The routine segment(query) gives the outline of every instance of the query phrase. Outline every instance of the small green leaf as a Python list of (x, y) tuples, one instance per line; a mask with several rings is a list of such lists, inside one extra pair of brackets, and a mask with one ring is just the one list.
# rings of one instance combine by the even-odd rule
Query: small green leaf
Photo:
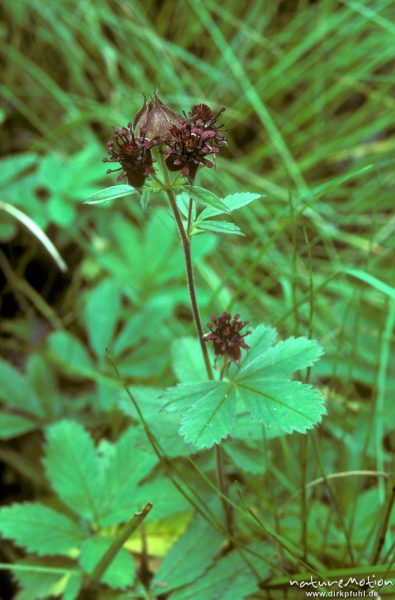
[(38, 354), (32, 354), (28, 361), (27, 367), (28, 381), (32, 392), (37, 400), (37, 404), (41, 407), (43, 414), (53, 417), (58, 417), (62, 412), (64, 408), (62, 401), (57, 388), (54, 372), (43, 358)]
[(229, 234), (244, 236), (245, 235), (238, 226), (231, 222), (211, 220), (205, 221), (198, 220), (193, 226), (192, 231), (192, 236), (205, 231), (210, 232)]
[(141, 195), (140, 200), (140, 204), (144, 212), (147, 212), (148, 207), (150, 202), (151, 190), (146, 188), (144, 188)]
[(207, 374), (199, 343), (196, 338), (186, 337), (175, 340), (172, 346), (172, 364), (173, 370), (177, 377), (179, 382), (184, 383), (189, 383), (197, 381), (203, 381), (206, 377)]
[(180, 432), (184, 437), (186, 441), (191, 443), (200, 449), (211, 447), (214, 443), (218, 443), (227, 436), (234, 426), (236, 417), (236, 404), (230, 395), (232, 388), (230, 384), (223, 381), (208, 381), (198, 383), (182, 384), (167, 390), (164, 397), (166, 409), (170, 411), (176, 410), (181, 413), (180, 424), (181, 422)]
[(59, 331), (50, 335), (48, 339), (48, 345), (56, 362), (61, 365), (63, 369), (71, 373), (83, 375), (94, 369), (92, 361), (85, 348), (77, 338), (67, 332)]
[(13, 574), (23, 589), (17, 594), (17, 600), (42, 600), (61, 596), (63, 600), (76, 600), (82, 585), (82, 574), (74, 567), (73, 563), (64, 558), (54, 557), (47, 557), (44, 559), (36, 557), (30, 557), (19, 561), (11, 566)]
[(237, 381), (257, 375), (263, 376), (267, 375), (271, 377), (290, 377), (293, 372), (299, 369), (311, 366), (317, 361), (324, 351), (317, 341), (302, 337), (296, 338), (292, 337), (282, 341), (275, 346), (265, 350), (261, 353), (257, 354), (256, 350), (252, 356), (248, 353), (244, 360), (240, 369), (237, 373)]
[(104, 279), (92, 290), (88, 293), (87, 298), (84, 315), (91, 347), (98, 357), (102, 358), (105, 354), (106, 348), (112, 339), (117, 321), (120, 315), (121, 301), (121, 291), (119, 283), (112, 279)]
[(203, 188), (195, 186), (191, 186), (186, 192), (188, 194), (195, 200), (204, 205), (210, 207), (219, 209), (223, 212), (227, 213), (230, 212), (228, 208), (220, 198), (219, 198), (213, 193)]
[[(133, 559), (127, 550), (121, 549), (110, 564), (108, 568), (103, 575), (100, 581), (105, 584), (114, 589), (124, 589), (133, 583), (135, 576), (135, 564)], [(105, 538), (98, 535), (85, 540), (81, 546), (80, 564), (82, 569), (89, 574), (93, 573), (94, 569), (102, 557), (113, 541), (111, 538)]]
[(42, 504), (36, 503), (24, 503), (0, 508), (0, 531), (5, 537), (13, 539), (17, 544), (40, 556), (61, 555), (68, 555), (73, 548), (77, 547), (86, 536), (84, 532), (79, 526), (66, 516)]
[(22, 374), (7, 362), (0, 359), (0, 398), (8, 407), (15, 408), (22, 410), (26, 410), (28, 406), (29, 387)]
[(0, 414), (0, 439), (11, 439), (18, 436), (23, 434), (34, 430), (38, 428), (38, 423), (26, 417), (20, 415), (12, 414), (7, 413), (2, 411)]
[(79, 423), (65, 420), (55, 424), (48, 429), (46, 458), (44, 460), (47, 475), (53, 488), (66, 505), (76, 514), (92, 520), (97, 520), (101, 510), (100, 501), (102, 485), (102, 474), (98, 457), (91, 437)]
[[(209, 566), (212, 560), (217, 553), (223, 541), (223, 536), (215, 530), (199, 516), (196, 517), (183, 535), (170, 550), (166, 556), (159, 570), (156, 574), (152, 586), (157, 588), (157, 593), (163, 593), (168, 590), (183, 586), (202, 575)], [(185, 568), (185, 560), (188, 556), (188, 569)]]
[(136, 189), (129, 185), (123, 184), (119, 184), (121, 185), (112, 186), (91, 195), (87, 201), (85, 201), (85, 204), (99, 204), (107, 202), (117, 198), (137, 193)]
[[(231, 600), (244, 600), (259, 589), (256, 579), (238, 553), (232, 552), (214, 564), (206, 573), (195, 580), (194, 583), (179, 590), (171, 595), (172, 600), (195, 600), (200, 599)], [(262, 579), (268, 576), (268, 572), (266, 568), (264, 573), (262, 573)]]
[(100, 449), (107, 466), (104, 470), (103, 478), (105, 482), (102, 491), (100, 503), (100, 525), (107, 526), (117, 524), (128, 521), (135, 507), (133, 499), (139, 482), (148, 475), (157, 463), (158, 459), (154, 453), (140, 450), (136, 447), (136, 440), (137, 430), (130, 427), (120, 438), (116, 444), (108, 443)]
[[(227, 212), (232, 212), (241, 208), (249, 204), (255, 200), (264, 197), (264, 195), (255, 193), (245, 192), (237, 193), (226, 196), (223, 200), (224, 204), (227, 206), (228, 210)], [(200, 218), (207, 219), (212, 217), (223, 213), (224, 211), (218, 209), (212, 208), (207, 208), (201, 213)]]
[(326, 412), (323, 398), (319, 391), (314, 389), (309, 385), (303, 384), (297, 381), (290, 381), (273, 378), (258, 378), (235, 382), (236, 399), (243, 402), (249, 412), (268, 429), (279, 428), (285, 433), (299, 432), (304, 433), (318, 423)]

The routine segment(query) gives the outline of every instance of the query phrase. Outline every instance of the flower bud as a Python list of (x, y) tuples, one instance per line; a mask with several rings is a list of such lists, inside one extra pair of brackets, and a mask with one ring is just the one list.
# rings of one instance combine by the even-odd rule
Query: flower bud
[(179, 123), (181, 117), (175, 113), (164, 103), (160, 99), (155, 92), (148, 105), (144, 97), (144, 104), (138, 112), (134, 120), (133, 125), (134, 130), (137, 131), (147, 139), (151, 140), (157, 138), (166, 139), (171, 135), (169, 129), (170, 127)]

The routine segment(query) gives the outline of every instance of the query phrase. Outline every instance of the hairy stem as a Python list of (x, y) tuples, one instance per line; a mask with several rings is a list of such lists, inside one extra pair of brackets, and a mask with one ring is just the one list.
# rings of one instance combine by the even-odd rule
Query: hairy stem
[(165, 188), (172, 210), (180, 237), (183, 251), (186, 270), (187, 281), (192, 313), (202, 353), (208, 377), (212, 381), (213, 375), (208, 353), (207, 348), (203, 340), (203, 330), (197, 301), (193, 270), (190, 240), (187, 235), (183, 225), (180, 213), (178, 209), (174, 192), (170, 185), (169, 175), (162, 154), (160, 155), (165, 183)]

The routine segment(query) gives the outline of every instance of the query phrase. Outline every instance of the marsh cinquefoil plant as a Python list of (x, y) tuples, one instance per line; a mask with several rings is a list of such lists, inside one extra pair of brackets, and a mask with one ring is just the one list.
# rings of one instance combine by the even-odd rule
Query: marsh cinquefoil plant
[[(264, 440), (296, 432), (305, 433), (319, 423), (325, 411), (322, 395), (309, 384), (292, 379), (294, 372), (312, 366), (323, 352), (316, 341), (302, 337), (293, 337), (276, 343), (276, 330), (267, 324), (246, 327), (248, 322), (220, 307), (203, 328), (194, 279), (192, 244), (194, 237), (210, 233), (243, 235), (237, 225), (223, 217), (261, 197), (258, 193), (238, 192), (222, 198), (195, 183), (200, 168), (214, 168), (216, 156), (226, 144), (222, 126), (217, 122), (222, 110), (215, 112), (204, 104), (198, 104), (182, 115), (177, 115), (154, 94), (149, 102), (145, 101), (132, 122), (115, 130), (104, 161), (118, 164), (118, 184), (93, 195), (89, 202), (98, 203), (137, 193), (145, 211), (157, 195), (167, 199), (180, 239), (184, 257), (187, 283), (196, 336), (175, 342), (175, 369), (179, 383), (155, 395), (162, 409), (161, 423), (177, 428), (185, 444), (171, 456), (186, 457), (200, 484), (185, 483), (182, 468), (167, 457), (165, 445), (141, 401), (124, 384), (151, 448), (151, 452), (140, 452), (135, 428), (126, 430), (114, 444), (103, 440), (96, 448), (88, 432), (77, 422), (65, 420), (49, 428), (44, 462), (47, 476), (56, 495), (51, 508), (40, 503), (28, 503), (5, 508), (0, 513), (0, 530), (36, 556), (22, 561), (18, 578), (28, 596), (34, 570), (44, 569), (48, 579), (37, 579), (42, 587), (34, 598), (62, 595), (68, 600), (90, 593), (104, 584), (114, 591), (100, 592), (99, 598), (117, 598), (117, 590), (133, 589), (136, 599), (166, 593), (176, 600), (220, 598), (221, 589), (229, 589), (234, 599), (245, 598), (257, 591), (261, 583), (276, 572), (275, 548), (279, 546), (291, 565), (307, 569), (311, 566), (295, 544), (258, 519), (236, 499), (226, 477), (226, 462), (229, 458), (248, 462), (249, 443), (253, 440), (257, 449)], [(139, 571), (146, 590), (139, 591), (134, 563), (123, 545), (145, 517), (151, 518), (160, 507), (161, 494), (172, 508), (164, 514), (174, 514), (191, 504), (195, 510), (194, 519), (166, 557), (151, 583), (144, 568)], [(247, 542), (236, 518), (240, 513), (259, 525), (253, 543)], [(207, 456), (208, 466), (202, 469), (190, 455)], [(233, 439), (246, 444), (242, 451), (227, 444)], [(155, 481), (146, 481), (157, 467), (162, 470)], [(179, 492), (181, 500), (172, 500), (168, 486)], [(253, 473), (256, 468), (250, 459), (248, 470)], [(109, 354), (114, 370), (119, 375), (116, 363)], [(30, 573), (24, 580), (24, 569)], [(188, 554), (188, 566), (183, 563)]]

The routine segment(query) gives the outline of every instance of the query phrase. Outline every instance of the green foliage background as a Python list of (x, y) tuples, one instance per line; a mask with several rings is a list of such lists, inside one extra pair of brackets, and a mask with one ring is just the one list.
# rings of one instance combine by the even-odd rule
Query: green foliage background
[[(57, 487), (42, 462), (42, 441), (72, 422), (103, 463), (114, 453), (126, 427), (133, 424), (138, 448), (151, 452), (133, 407), (117, 383), (104, 351), (108, 346), (122, 375), (131, 386), (151, 426), (165, 436), (164, 448), (168, 457), (190, 456), (171, 421), (156, 422), (156, 389), (172, 385), (180, 376), (179, 355), (189, 350), (174, 341), (193, 334), (181, 254), (165, 200), (156, 196), (145, 213), (134, 196), (121, 198), (101, 207), (83, 204), (89, 195), (115, 183), (101, 162), (113, 126), (127, 125), (153, 88), (178, 113), (204, 101), (214, 109), (222, 107), (228, 147), (218, 157), (216, 169), (201, 171), (198, 183), (222, 197), (245, 190), (265, 196), (235, 213), (233, 220), (246, 236), (196, 236), (194, 247), (198, 293), (204, 322), (224, 309), (241, 313), (243, 319), (276, 327), (281, 335), (318, 338), (326, 353), (312, 371), (311, 380), (326, 396), (328, 414), (304, 443), (299, 435), (270, 439), (265, 445), (246, 426), (226, 448), (230, 479), (241, 477), (243, 502), (234, 488), (233, 500), (245, 508), (238, 524), (248, 543), (268, 543), (259, 526), (246, 520), (247, 506), (298, 547), (308, 539), (309, 552), (324, 570), (364, 567), (370, 563), (387, 499), (386, 483), (393, 470), (395, 367), (392, 359), (395, 313), (394, 263), (394, 123), (395, 5), (393, 0), (351, 0), (234, 2), (230, 0), (140, 1), (17, 0), (4, 2), (0, 46), (3, 75), (0, 87), (2, 129), (0, 175), (1, 202), (19, 209), (48, 234), (70, 268), (63, 276), (45, 250), (16, 217), (0, 205), (2, 296), (0, 394), (5, 407), (0, 419), (0, 457), (5, 466), (5, 481), (17, 482), (18, 492), (2, 500), (35, 500), (59, 510), (59, 499), (51, 494), (46, 474), (63, 502), (61, 482)], [(196, 552), (197, 568), (184, 579), (167, 557), (162, 565), (164, 581), (174, 572), (172, 599), (268, 597), (250, 586), (235, 553), (213, 563), (222, 540), (195, 514), (191, 532), (209, 544), (210, 563)], [(141, 487), (136, 499), (158, 503), (147, 526), (149, 548), (155, 560), (162, 559), (193, 517), (189, 505), (176, 495), (162, 467), (153, 465), (130, 485)], [(266, 576), (283, 577), (301, 567), (271, 544)], [(213, 501), (204, 482), (185, 459), (179, 459), (183, 478)], [(393, 558), (391, 525), (383, 552), (383, 574)], [(193, 457), (206, 475), (214, 469), (208, 452)], [(29, 571), (17, 575), (25, 590), (40, 587)], [(81, 562), (89, 573), (96, 560), (94, 541)], [(2, 541), (3, 561), (19, 559), (20, 552)], [(38, 599), (56, 588), (79, 594), (52, 578)], [(308, 517), (303, 518), (303, 483), (316, 482), (307, 488)], [(67, 569), (57, 557), (44, 560), (48, 567)], [(189, 544), (171, 550), (177, 565)], [(145, 592), (136, 589), (130, 597), (144, 597)], [(120, 592), (106, 590), (110, 597), (121, 597)], [(42, 565), (39, 557), (24, 559)], [(139, 483), (154, 469), (144, 486)], [(124, 522), (116, 517), (108, 526)], [(33, 598), (22, 591), (17, 598)]]

